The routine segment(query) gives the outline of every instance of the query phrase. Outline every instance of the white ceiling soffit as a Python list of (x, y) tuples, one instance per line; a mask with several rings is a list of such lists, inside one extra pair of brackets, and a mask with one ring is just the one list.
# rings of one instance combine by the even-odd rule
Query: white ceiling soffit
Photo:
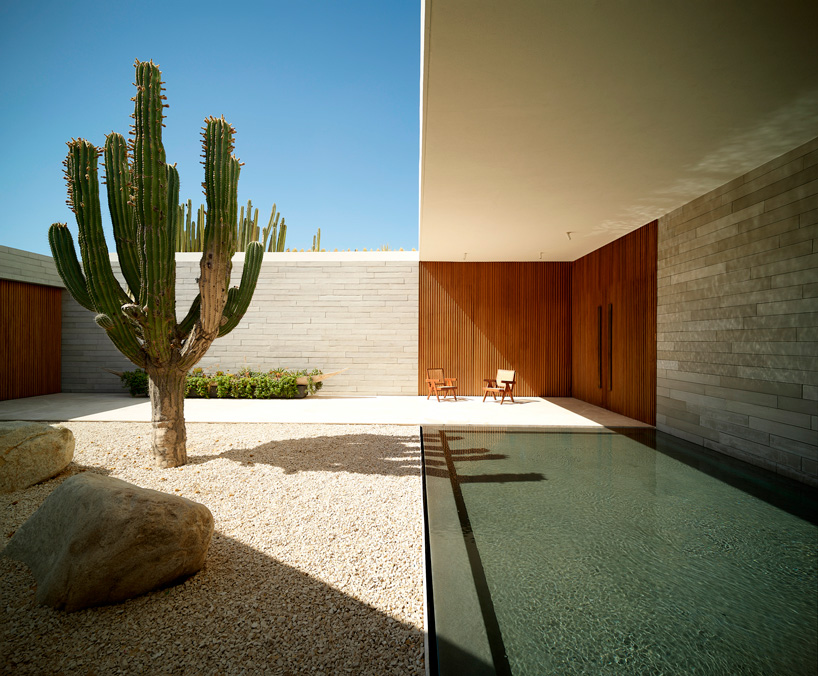
[(818, 135), (818, 2), (803, 0), (645, 0), (641, 1), (529, 0), (424, 0), (419, 251), (421, 260), (474, 261), (572, 261), (594, 250)]

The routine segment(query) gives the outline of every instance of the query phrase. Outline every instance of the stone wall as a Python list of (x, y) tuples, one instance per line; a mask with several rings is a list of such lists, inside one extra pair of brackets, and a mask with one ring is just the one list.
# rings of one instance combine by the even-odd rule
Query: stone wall
[(657, 427), (664, 431), (800, 480), (818, 484), (818, 138), (699, 198), (660, 219), (658, 244), (657, 403)]
[[(235, 372), (245, 366), (257, 371), (280, 367), (320, 369), (327, 373), (349, 367), (346, 372), (327, 381), (322, 394), (416, 395), (418, 327), (418, 253), (406, 252), (368, 252), (364, 253), (288, 253), (266, 254), (251, 306), (236, 330), (215, 342), (199, 365), (209, 371), (221, 370)], [(93, 320), (93, 315), (79, 306), (66, 292), (63, 296), (63, 392), (123, 392), (117, 377), (103, 370), (129, 370), (134, 367), (117, 351)], [(187, 311), (196, 292), (200, 254), (177, 254), (177, 309), (180, 319)], [(243, 253), (235, 256), (231, 283), (238, 284), (243, 266)]]
[(55, 287), (64, 288), (64, 284), (58, 274), (53, 259), (49, 256), (34, 253), (4, 246), (0, 246), (0, 279), (16, 281)]

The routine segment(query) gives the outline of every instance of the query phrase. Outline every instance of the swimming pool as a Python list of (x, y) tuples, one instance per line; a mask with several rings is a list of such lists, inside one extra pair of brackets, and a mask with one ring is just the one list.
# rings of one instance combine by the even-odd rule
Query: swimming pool
[(422, 430), (427, 531), (427, 605), (431, 672), (443, 674), (653, 674), (798, 675), (818, 672), (818, 528), (815, 521), (815, 491), (651, 429), (520, 430), (423, 426)]

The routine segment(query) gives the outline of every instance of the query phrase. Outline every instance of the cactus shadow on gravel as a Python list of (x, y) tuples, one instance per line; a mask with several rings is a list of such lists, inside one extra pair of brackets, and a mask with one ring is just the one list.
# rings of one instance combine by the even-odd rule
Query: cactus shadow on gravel
[(331, 471), (390, 476), (416, 476), (420, 475), (421, 455), (418, 435), (392, 436), (373, 434), (350, 434), (352, 435), (325, 436), (269, 441), (253, 447), (230, 449), (214, 455), (191, 454), (188, 458), (188, 464), (192, 465), (204, 463), (217, 458), (223, 458), (245, 465), (269, 465), (282, 468), (286, 474), (313, 471)]

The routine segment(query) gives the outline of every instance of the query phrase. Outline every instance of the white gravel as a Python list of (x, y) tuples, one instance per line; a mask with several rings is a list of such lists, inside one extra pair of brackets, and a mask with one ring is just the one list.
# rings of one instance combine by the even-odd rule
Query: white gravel
[(265, 424), (188, 424), (188, 465), (171, 470), (151, 467), (150, 425), (146, 423), (64, 423), (76, 436), (75, 460), (58, 477), (20, 492), (0, 496), (0, 542), (2, 546), (59, 483), (72, 474), (85, 471), (108, 474), (142, 486), (188, 497), (209, 507), (215, 519), (215, 531), (204, 569), (182, 584), (118, 604), (68, 614), (34, 604), (35, 580), (26, 565), (0, 557), (0, 673), (29, 674), (361, 674), (423, 674), (422, 510), (419, 437), (417, 427), (353, 425)]

